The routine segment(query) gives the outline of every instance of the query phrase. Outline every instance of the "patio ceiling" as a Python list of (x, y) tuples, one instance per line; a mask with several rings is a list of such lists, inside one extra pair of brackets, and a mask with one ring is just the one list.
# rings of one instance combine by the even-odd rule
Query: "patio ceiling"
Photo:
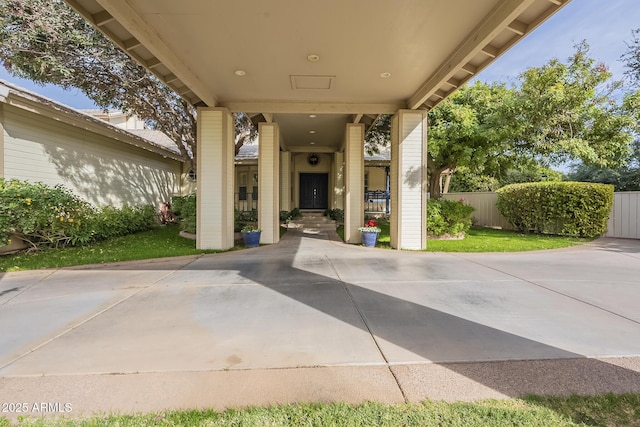
[[(194, 105), (223, 106), (250, 114), (262, 114), (267, 121), (278, 121), (285, 144), (291, 147), (326, 147), (333, 150), (339, 146), (346, 122), (362, 122), (369, 125), (378, 114), (393, 113), (400, 108), (432, 108), (566, 4), (569, 0), (386, 0), (373, 2), (369, 0), (326, 0), (314, 2), (287, 0), (260, 1), (256, 0), (229, 1), (215, 0), (65, 0), (76, 10), (123, 49)], [(318, 126), (319, 121), (310, 120), (309, 114), (323, 115), (322, 128), (310, 135), (310, 126)]]

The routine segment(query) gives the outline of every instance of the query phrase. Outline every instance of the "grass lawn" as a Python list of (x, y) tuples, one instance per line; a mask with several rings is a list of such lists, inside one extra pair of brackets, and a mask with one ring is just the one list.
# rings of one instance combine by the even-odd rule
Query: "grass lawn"
[[(37, 252), (26, 254), (19, 254), (0, 257), (0, 272), (17, 271), (44, 268), (54, 268), (68, 266), (135, 260), (219, 252), (215, 251), (199, 250), (195, 249), (195, 240), (187, 239), (180, 236), (178, 226), (167, 226), (165, 227), (158, 227), (148, 231), (103, 241), (92, 245)], [(237, 246), (233, 249), (243, 248), (241, 246)]]
[[(82, 247), (48, 250), (27, 254), (19, 254), (0, 257), (0, 272), (27, 270), (124, 261), (221, 252), (210, 250), (196, 250), (195, 241), (181, 237), (177, 226), (156, 227), (149, 231), (121, 237)], [(567, 247), (587, 242), (591, 239), (521, 234), (515, 232), (482, 228), (472, 228), (463, 240), (451, 241), (429, 240), (427, 251), (440, 252), (503, 252), (526, 251)], [(381, 232), (376, 246), (382, 248), (390, 248), (390, 240), (389, 223), (380, 223)], [(245, 248), (239, 241), (232, 250)], [(338, 229), (339, 236), (344, 239), (343, 229), (341, 225)], [(281, 236), (287, 229), (280, 228)]]
[[(148, 231), (112, 239), (81, 247), (77, 247), (5, 256), (0, 256), (0, 272), (6, 272), (81, 265), (105, 263), (200, 254), (225, 252), (213, 250), (199, 250), (195, 248), (195, 240), (180, 237), (177, 225), (157, 227)], [(236, 241), (236, 245), (231, 250), (245, 249), (241, 241)], [(287, 230), (281, 227), (280, 232), (281, 237)]]
[[(67, 419), (49, 420), (38, 418), (28, 418), (18, 425), (33, 426), (236, 426), (314, 426), (322, 427), (337, 426), (462, 426), (466, 427), (487, 426), (640, 426), (640, 394), (607, 395), (593, 397), (530, 397), (519, 399), (495, 401), (491, 400), (472, 403), (451, 403), (427, 401), (417, 404), (386, 405), (372, 402), (359, 405), (335, 404), (293, 404), (270, 407), (257, 407), (242, 409), (231, 409), (221, 412), (210, 410), (176, 411), (137, 415), (116, 415), (74, 420)], [(0, 418), (0, 427), (9, 426), (8, 420)]]
[[(434, 252), (513, 252), (564, 248), (592, 241), (594, 239), (546, 235), (524, 234), (512, 231), (472, 227), (463, 240), (446, 240), (428, 239), (427, 246), (427, 251)], [(390, 248), (390, 236), (389, 223), (379, 223), (381, 230), (376, 247), (383, 248)], [(340, 236), (344, 241), (344, 232), (341, 225), (337, 231)]]

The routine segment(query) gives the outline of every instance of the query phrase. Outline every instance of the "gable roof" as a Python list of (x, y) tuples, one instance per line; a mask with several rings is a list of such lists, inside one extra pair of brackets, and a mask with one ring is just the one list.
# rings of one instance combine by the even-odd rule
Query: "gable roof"
[(120, 142), (182, 162), (184, 161), (172, 140), (171, 145), (165, 139), (160, 142), (161, 138), (150, 139), (150, 134), (138, 134), (118, 127), (107, 122), (21, 87), (0, 79), (0, 102), (71, 125), (80, 129), (88, 130), (111, 138)]

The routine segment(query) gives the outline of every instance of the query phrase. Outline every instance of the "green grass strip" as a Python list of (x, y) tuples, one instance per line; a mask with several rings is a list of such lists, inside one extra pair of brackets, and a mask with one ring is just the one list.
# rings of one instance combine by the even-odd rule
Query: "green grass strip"
[[(220, 412), (212, 410), (173, 411), (135, 415), (112, 415), (73, 419), (65, 418), (59, 419), (25, 418), (17, 425), (26, 426), (245, 426), (316, 426), (320, 427), (345, 426), (425, 426), (495, 427), (514, 426), (548, 427), (554, 426), (640, 426), (640, 394), (608, 394), (599, 396), (545, 397), (528, 397), (523, 399), (501, 400), (489, 400), (472, 403), (459, 402), (453, 403), (427, 401), (417, 404), (388, 405), (370, 402), (358, 405), (350, 405), (341, 403), (325, 404), (292, 404), (268, 407), (252, 407), (244, 409), (230, 409)], [(0, 427), (12, 425), (7, 419), (0, 418)]]
[[(0, 257), (0, 271), (16, 271), (93, 264), (105, 263), (199, 254), (221, 252), (195, 249), (195, 240), (188, 239), (181, 237), (177, 226), (167, 226), (165, 227), (158, 227), (148, 231), (111, 239), (87, 246), (45, 250), (40, 252), (26, 253)], [(241, 245), (234, 248), (241, 248)]]
[[(465, 238), (461, 240), (446, 240), (428, 239), (426, 251), (431, 252), (513, 252), (542, 250), (564, 248), (586, 243), (593, 240), (592, 238), (583, 238), (549, 235), (525, 234), (512, 231), (487, 228), (472, 227), (468, 232)], [(376, 247), (383, 248), (390, 248), (390, 223), (382, 222), (378, 225), (381, 229)], [(337, 230), (340, 237), (344, 240), (344, 231), (342, 225)]]

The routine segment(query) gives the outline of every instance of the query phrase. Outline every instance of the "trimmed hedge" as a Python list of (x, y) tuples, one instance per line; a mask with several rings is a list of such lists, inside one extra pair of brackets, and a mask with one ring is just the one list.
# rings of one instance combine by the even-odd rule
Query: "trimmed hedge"
[(468, 231), (472, 224), (471, 214), (476, 209), (459, 201), (454, 201), (443, 199), (428, 199), (427, 204), (427, 234), (435, 236), (444, 236), (448, 235), (453, 237), (462, 235)]
[(0, 244), (7, 244), (10, 234), (15, 234), (34, 248), (73, 246), (150, 229), (155, 221), (155, 209), (151, 206), (125, 206), (120, 209), (109, 207), (97, 208), (82, 199), (63, 186), (57, 185), (53, 187), (40, 183), (32, 183), (13, 179), (9, 180), (0, 179)]
[(520, 231), (544, 234), (553, 234), (570, 236), (593, 237), (601, 235), (606, 232), (608, 218), (612, 208), (614, 193), (614, 187), (610, 185), (579, 182), (539, 182), (508, 185), (497, 190), (498, 198), (497, 206), (502, 215)]

